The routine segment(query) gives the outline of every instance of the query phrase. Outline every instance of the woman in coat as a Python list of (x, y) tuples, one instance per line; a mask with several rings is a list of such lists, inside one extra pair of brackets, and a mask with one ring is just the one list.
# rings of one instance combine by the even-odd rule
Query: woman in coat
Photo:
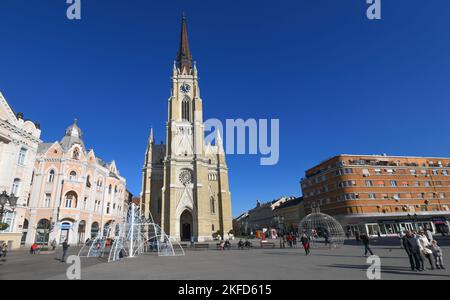
[(427, 258), (430, 264), (431, 270), (434, 270), (433, 255), (432, 249), (431, 251), (432, 246), (427, 237), (423, 231), (420, 231), (419, 235), (417, 236), (417, 240), (420, 251), (422, 256)]

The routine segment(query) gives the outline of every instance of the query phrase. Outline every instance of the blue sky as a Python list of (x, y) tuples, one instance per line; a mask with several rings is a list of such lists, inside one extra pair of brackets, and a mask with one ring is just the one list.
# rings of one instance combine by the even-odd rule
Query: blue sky
[(307, 168), (338, 153), (443, 156), (450, 156), (450, 124), (448, 114), (450, 110), (450, 17), (450, 0), (382, 0), (382, 21), (369, 21), (365, 16), (366, 0), (310, 0), (274, 1), (257, 0), (219, 2), (213, 1), (82, 0), (82, 21), (70, 21), (65, 18), (66, 0), (1, 0), (0, 5), (0, 88), (15, 111), (23, 111), (25, 116), (42, 123), (42, 140), (49, 142), (61, 139), (65, 129), (76, 116), (85, 134), (85, 144), (106, 160), (115, 160), (131, 191), (137, 195), (141, 188), (141, 169), (150, 126), (154, 127), (157, 142), (164, 140), (171, 70), (178, 46), (181, 12), (186, 10), (191, 48), (199, 69), (205, 118), (276, 118), (280, 119), (280, 162), (275, 166), (260, 166), (258, 156), (228, 156), (234, 216), (252, 207), (258, 199), (265, 201), (284, 195), (301, 195), (299, 181)]

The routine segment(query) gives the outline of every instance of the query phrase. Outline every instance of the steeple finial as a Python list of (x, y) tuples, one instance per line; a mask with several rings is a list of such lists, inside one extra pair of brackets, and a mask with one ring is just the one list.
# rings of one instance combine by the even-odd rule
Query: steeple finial
[(185, 13), (183, 12), (182, 18), (182, 22), (181, 35), (179, 49), (177, 56), (176, 63), (177, 61), (177, 66), (182, 72), (185, 67), (188, 72), (189, 72), (192, 67), (192, 56), (190, 50), (188, 36), (187, 32), (186, 17)]

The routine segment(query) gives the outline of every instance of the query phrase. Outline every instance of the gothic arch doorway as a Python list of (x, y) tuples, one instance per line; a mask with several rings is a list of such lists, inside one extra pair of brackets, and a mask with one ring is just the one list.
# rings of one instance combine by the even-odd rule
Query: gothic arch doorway
[(190, 240), (193, 235), (193, 218), (191, 213), (187, 210), (186, 210), (181, 214), (180, 219), (180, 237), (182, 241), (190, 241)]

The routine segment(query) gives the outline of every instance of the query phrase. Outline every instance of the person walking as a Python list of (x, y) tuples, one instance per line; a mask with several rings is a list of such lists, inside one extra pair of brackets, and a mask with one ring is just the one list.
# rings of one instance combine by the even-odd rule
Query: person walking
[(64, 263), (66, 260), (67, 253), (70, 246), (69, 245), (67, 240), (65, 240), (62, 245), (63, 252), (62, 256), (61, 261), (62, 262)]
[(439, 246), (436, 240), (433, 240), (431, 244), (432, 244), (431, 249), (433, 253), (434, 259), (435, 257), (436, 268), (439, 269), (445, 269), (443, 262), (443, 254), (442, 250)]
[(370, 247), (370, 239), (366, 233), (363, 233), (360, 237), (361, 240), (364, 246), (364, 256), (367, 257), (367, 254), (370, 253), (372, 255), (374, 255), (373, 252)]
[(2, 256), (3, 257), (5, 258), (7, 255), (8, 249), (8, 245), (5, 243), (4, 242), (1, 248)]
[(306, 256), (310, 254), (310, 242), (306, 234), (303, 234), (300, 240), (302, 244), (305, 251), (305, 254)]

